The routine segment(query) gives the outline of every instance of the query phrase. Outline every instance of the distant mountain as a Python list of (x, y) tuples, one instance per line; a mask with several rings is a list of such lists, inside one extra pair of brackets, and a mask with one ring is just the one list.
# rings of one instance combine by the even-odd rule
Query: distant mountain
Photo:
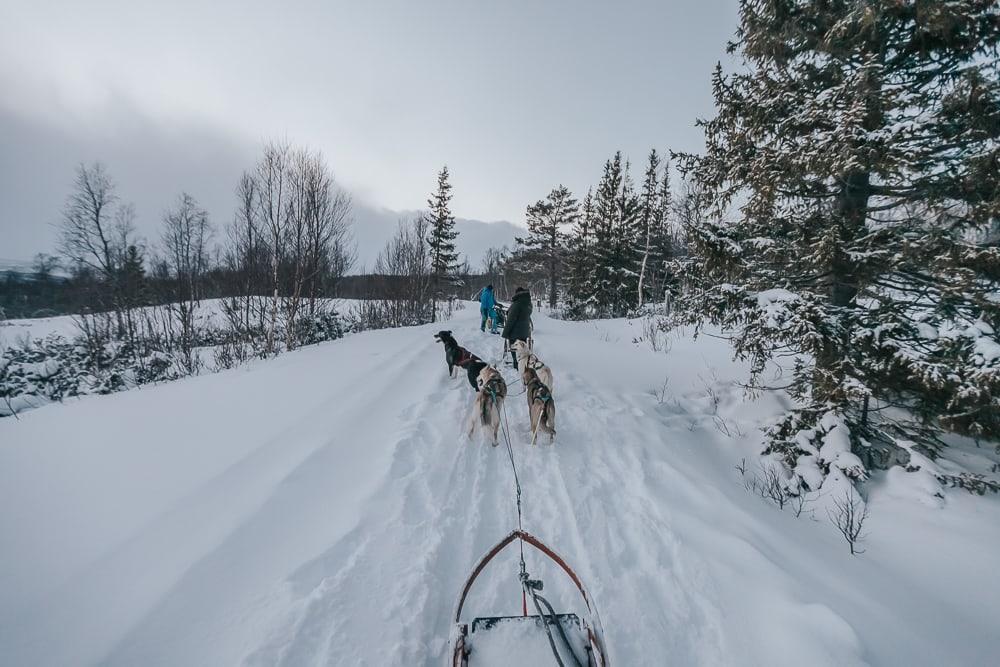
[[(373, 266), (380, 251), (395, 232), (400, 220), (408, 220), (419, 213), (415, 211), (395, 211), (377, 208), (355, 202), (353, 231), (358, 247), (358, 260), (353, 272), (358, 273)], [(477, 220), (456, 218), (456, 228), (459, 233), (457, 247), (460, 255), (467, 258), (473, 270), (479, 268), (487, 250), (492, 247), (513, 246), (514, 237), (525, 233), (525, 229), (507, 221), (486, 222)]]
[(21, 260), (5, 258), (0, 258), (0, 273), (4, 273), (11, 272), (21, 274), (33, 274), (34, 272), (31, 260)]
[[(34, 260), (23, 260), (7, 258), (0, 258), (0, 278), (9, 274), (14, 274), (22, 280), (33, 280), (37, 277)], [(53, 279), (60, 280), (68, 278), (69, 274), (61, 268), (57, 267), (50, 274)]]

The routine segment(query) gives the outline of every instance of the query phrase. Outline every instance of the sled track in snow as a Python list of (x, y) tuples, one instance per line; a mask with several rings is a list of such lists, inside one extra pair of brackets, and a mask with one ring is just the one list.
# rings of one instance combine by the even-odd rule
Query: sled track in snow
[[(443, 430), (441, 414), (469, 416), (470, 393), (461, 374), (454, 380), (443, 375), (436, 343), (412, 353), (418, 359), (429, 389), (405, 410), (406, 421), (393, 448), (390, 472), (374, 496), (377, 500), (353, 532), (294, 575), (287, 591), (297, 612), (284, 620), (262, 648), (247, 657), (250, 664), (432, 664), (444, 659), (455, 584), (441, 578), (440, 572), (462, 573), (474, 557), (475, 544), (492, 538), (497, 528), (505, 525), (509, 502), (496, 484), (486, 484), (486, 477), (506, 472), (492, 468), (489, 447), (469, 446), (464, 437), (465, 419), (455, 419)], [(359, 647), (354, 638), (368, 632), (370, 623), (390, 623), (401, 636), (389, 644)]]
[[(413, 354), (405, 372), (427, 377), (404, 412), (405, 422), (393, 447), (390, 470), (356, 529), (300, 570), (288, 581), (284, 606), (295, 610), (277, 621), (264, 644), (247, 656), (247, 664), (441, 664), (448, 650), (447, 635), (454, 598), (465, 573), (483, 551), (516, 525), (512, 475), (499, 448), (464, 437), (472, 400), (461, 371), (454, 380), (444, 374), (438, 345), (430, 340)], [(691, 622), (713, 614), (706, 600), (691, 601), (674, 571), (680, 557), (676, 539), (664, 530), (670, 518), (651, 501), (639, 503), (640, 494), (615, 492), (622, 479), (649, 478), (642, 471), (647, 464), (631, 449), (638, 428), (616, 428), (609, 423), (637, 408), (621, 405), (621, 397), (605, 397), (562, 362), (550, 362), (557, 374), (558, 429), (556, 446), (531, 446), (524, 396), (509, 396), (506, 405), (516, 461), (522, 476), (525, 529), (537, 533), (565, 553), (589, 585), (609, 629), (609, 649), (614, 660), (616, 645), (638, 642), (650, 634), (671, 636), (673, 645), (693, 647)], [(519, 594), (514, 574), (500, 567), (493, 577), (483, 577), (476, 591), (480, 600), (516, 602)], [(630, 629), (612, 625), (616, 609), (634, 605), (659, 608), (661, 613)], [(359, 647), (355, 637), (365, 635), (371, 624), (392, 624), (393, 642)], [(475, 339), (475, 331), (455, 331), (475, 349), (478, 344), (497, 344), (497, 338)], [(591, 558), (616, 564), (619, 572), (596, 571)], [(595, 442), (594, 433), (620, 432), (619, 442)], [(701, 647), (720, 647), (718, 633), (709, 631)], [(614, 519), (624, 511), (639, 519), (624, 527)], [(664, 595), (659, 577), (672, 578), (671, 596)], [(620, 497), (623, 506), (610, 506), (605, 499)], [(539, 341), (539, 355), (554, 358)], [(610, 413), (610, 419), (591, 416)]]
[[(357, 528), (297, 572), (287, 584), (285, 606), (295, 610), (278, 621), (264, 645), (247, 655), (248, 664), (441, 664), (448, 650), (447, 635), (455, 595), (464, 575), (482, 552), (516, 525), (512, 474), (502, 457), (502, 447), (492, 448), (477, 436), (472, 443), (464, 436), (472, 401), (462, 373), (452, 380), (444, 374), (438, 345), (430, 341), (415, 351), (408, 373), (426, 374), (425, 390), (416, 390), (393, 448), (391, 466)], [(555, 446), (531, 445), (524, 396), (509, 397), (506, 404), (517, 464), (522, 475), (525, 529), (539, 534), (566, 554), (588, 584), (609, 629), (609, 648), (614, 661), (616, 645), (628, 645), (649, 636), (669, 636), (674, 647), (688, 646), (691, 662), (710, 662), (710, 654), (719, 655), (721, 641), (712, 603), (703, 599), (693, 600), (676, 573), (681, 561), (677, 539), (667, 530), (671, 518), (652, 501), (640, 502), (641, 494), (619, 494), (621, 479), (650, 479), (649, 464), (633, 446), (642, 428), (611, 425), (639, 408), (622, 404), (619, 396), (605, 397), (578, 374), (558, 371), (566, 366), (560, 361), (556, 369), (559, 435)], [(511, 605), (520, 599), (515, 574), (501, 566), (477, 585), (478, 600)], [(660, 609), (660, 615), (643, 619), (637, 628), (616, 627), (612, 622), (616, 611), (635, 607)], [(393, 640), (371, 646), (359, 646), (356, 637), (365, 635), (373, 624), (391, 624)], [(594, 433), (620, 432), (619, 442), (597, 442)], [(591, 558), (616, 564), (616, 572), (596, 571)], [(614, 519), (624, 511), (636, 519), (623, 525)], [(456, 331), (463, 340), (474, 340), (474, 331)], [(692, 635), (693, 626), (706, 625), (711, 629)], [(661, 577), (672, 581), (666, 595)], [(539, 354), (546, 356), (544, 343), (538, 344)], [(529, 571), (536, 562), (529, 553)]]

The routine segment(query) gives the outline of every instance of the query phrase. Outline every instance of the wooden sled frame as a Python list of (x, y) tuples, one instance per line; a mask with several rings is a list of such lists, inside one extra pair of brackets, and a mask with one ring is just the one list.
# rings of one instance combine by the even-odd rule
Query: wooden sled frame
[(511, 543), (518, 539), (531, 545), (557, 564), (573, 582), (580, 593), (587, 608), (590, 617), (584, 624), (590, 649), (589, 653), (594, 667), (610, 667), (606, 651), (600, 619), (579, 577), (561, 556), (536, 537), (522, 530), (515, 529), (487, 552), (479, 561), (466, 581), (462, 589), (453, 618), (457, 631), (451, 660), (445, 664), (454, 667), (467, 667), (469, 654), (466, 643), (469, 632), (469, 624), (460, 622), (461, 616), (467, 596), (477, 578), (489, 562)]

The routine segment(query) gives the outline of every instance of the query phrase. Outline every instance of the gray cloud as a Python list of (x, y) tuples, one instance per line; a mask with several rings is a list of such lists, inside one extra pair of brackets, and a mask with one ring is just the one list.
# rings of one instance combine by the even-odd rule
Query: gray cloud
[(135, 200), (144, 230), (151, 229), (174, 196), (183, 189), (197, 196), (220, 224), (231, 217), (233, 187), (240, 170), (250, 166), (261, 139), (279, 137), (323, 151), (341, 183), (377, 214), (383, 208), (405, 210), (422, 207), (442, 163), (450, 165), (455, 189), (454, 210), (459, 217), (522, 222), (524, 207), (562, 181), (579, 195), (599, 177), (602, 161), (620, 147), (637, 163), (651, 147), (699, 150), (702, 138), (693, 121), (712, 112), (709, 76), (736, 24), (736, 0), (662, 0), (470, 3), (456, 0), (280, 3), (251, 1), (137, 3), (131, 0), (53, 0), (5, 8), (0, 37), (0, 256), (25, 257), (51, 246), (52, 229), (78, 161), (106, 161), (125, 198)]
[(119, 197), (136, 205), (139, 231), (145, 237), (154, 239), (163, 212), (183, 190), (199, 199), (217, 224), (228, 222), (234, 207), (234, 188), (241, 171), (252, 163), (254, 147), (240, 145), (215, 128), (194, 124), (180, 124), (164, 127), (123, 106), (118, 106), (114, 115), (103, 119), (101, 127), (81, 132), (36, 122), (0, 108), (0, 171), (3, 181), (0, 203), (0, 233), (4, 239), (0, 256), (7, 258), (27, 258), (40, 251), (52, 252), (56, 241), (56, 228), (64, 201), (71, 188), (77, 164), (99, 160), (106, 165), (116, 183)]
[[(165, 128), (122, 105), (114, 118), (103, 119), (109, 129), (96, 132), (74, 133), (26, 119), (0, 108), (0, 143), (6, 147), (0, 154), (0, 173), (4, 173), (4, 190), (12, 193), (0, 202), (0, 233), (4, 240), (0, 260), (24, 260), (41, 251), (51, 252), (55, 245), (61, 208), (72, 183), (77, 164), (101, 160), (110, 171), (122, 200), (136, 204), (138, 233), (155, 245), (162, 214), (182, 190), (198, 198), (219, 231), (230, 221), (235, 204), (233, 192), (241, 171), (253, 165), (257, 146), (241, 144), (220, 129), (192, 124)], [(416, 212), (399, 212), (375, 206), (355, 197), (352, 229), (358, 245), (358, 268), (372, 266), (380, 249), (396, 230), (399, 220), (412, 216)], [(520, 228), (508, 222), (489, 223), (462, 219), (458, 221), (460, 251), (477, 267), (487, 247), (511, 245)]]

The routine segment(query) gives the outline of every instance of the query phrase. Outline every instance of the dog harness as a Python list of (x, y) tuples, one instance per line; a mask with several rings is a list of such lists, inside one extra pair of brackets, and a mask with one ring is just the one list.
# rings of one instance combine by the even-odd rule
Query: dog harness
[(502, 379), (498, 377), (493, 377), (483, 385), (483, 390), (490, 395), (494, 399), (502, 394), (504, 390), (504, 385)]
[(548, 388), (539, 378), (530, 383), (531, 388), (538, 384), (538, 388), (532, 400), (544, 403), (549, 401), (552, 399), (551, 394)]
[(455, 365), (463, 367), (471, 361), (479, 361), (480, 359), (463, 347), (458, 347), (459, 355), (458, 359), (455, 361)]

